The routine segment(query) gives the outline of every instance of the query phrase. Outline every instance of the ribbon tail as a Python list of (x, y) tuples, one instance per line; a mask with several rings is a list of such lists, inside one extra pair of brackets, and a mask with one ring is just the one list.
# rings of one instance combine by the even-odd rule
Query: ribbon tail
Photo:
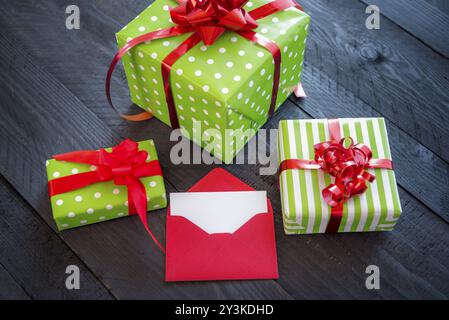
[(139, 217), (146, 230), (154, 242), (165, 255), (165, 249), (161, 243), (157, 239), (151, 230), (148, 224), (147, 219), (147, 200), (145, 188), (140, 180), (137, 180), (127, 185), (128, 189), (128, 200), (129, 204), (130, 212), (134, 212), (130, 210), (136, 210)]
[(105, 89), (108, 102), (112, 109), (124, 119), (130, 121), (142, 121), (147, 120), (153, 118), (152, 114), (148, 112), (143, 112), (138, 114), (132, 115), (125, 115), (120, 112), (115, 106), (112, 101), (111, 92), (111, 83), (112, 75), (117, 65), (124, 55), (133, 48), (138, 45), (144, 42), (153, 40), (158, 39), (167, 38), (187, 33), (194, 31), (190, 28), (186, 27), (173, 27), (164, 29), (148, 33), (133, 39), (124, 45), (118, 52), (115, 56), (110, 65), (107, 75), (105, 85)]
[(299, 98), (307, 98), (307, 96), (301, 83), (299, 83), (294, 89), (293, 91), (296, 97)]
[(330, 220), (326, 229), (326, 233), (333, 234), (338, 233), (341, 223), (343, 215), (343, 208), (344, 204), (340, 204), (332, 208), (331, 213)]
[(54, 159), (58, 161), (64, 161), (71, 162), (88, 164), (93, 165), (97, 165), (101, 164), (100, 161), (100, 155), (98, 151), (93, 151), (87, 150), (89, 151), (77, 151), (53, 156), (53, 160)]

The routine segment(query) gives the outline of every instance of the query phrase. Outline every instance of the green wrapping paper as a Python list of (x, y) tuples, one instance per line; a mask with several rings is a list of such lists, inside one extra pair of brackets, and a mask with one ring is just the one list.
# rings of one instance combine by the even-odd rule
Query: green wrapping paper
[[(116, 186), (113, 181), (107, 181), (93, 184), (83, 188), (51, 197), (51, 204), (54, 218), (59, 230), (64, 230), (114, 219), (129, 215), (128, 204), (128, 191), (126, 186)], [(145, 177), (140, 179), (145, 187), (148, 201), (147, 206), (148, 210), (155, 210), (167, 207), (167, 200), (163, 177), (159, 176)], [(92, 166), (85, 164), (51, 160), (46, 161), (48, 181), (58, 178), (91, 171), (96, 170), (96, 166)], [(158, 160), (156, 149), (152, 140), (139, 142), (139, 150), (144, 150), (148, 152), (148, 157), (147, 162), (154, 160)], [(112, 149), (105, 149), (109, 151)]]
[[(281, 173), (280, 178), (280, 183), (284, 228), (286, 234), (306, 234), (325, 233), (330, 218), (331, 208), (324, 200), (321, 193), (324, 188), (332, 183), (334, 178), (320, 170), (304, 170), (288, 170)], [(402, 212), (394, 171), (385, 169), (368, 169), (370, 173), (374, 174), (376, 178), (373, 183), (368, 183), (368, 190), (360, 196), (355, 196), (344, 204), (343, 217), (338, 232), (392, 231)], [(315, 159), (314, 144), (330, 140), (328, 125), (328, 120), (285, 120), (280, 122), (278, 142), (279, 164), (288, 159), (302, 159), (311, 160)], [(354, 138), (354, 143), (362, 143), (368, 146), (372, 151), (374, 159), (391, 159), (391, 155), (384, 118), (359, 118), (357, 119), (339, 119), (341, 136)]]
[[(171, 72), (171, 85), (181, 129), (184, 135), (224, 162), (229, 164), (235, 156), (266, 122), (271, 100), (273, 81), (274, 65), (271, 53), (265, 49), (232, 32), (227, 31), (211, 46), (207, 47), (201, 43), (181, 57), (173, 66)], [(152, 41), (135, 47), (122, 59), (127, 77), (132, 101), (143, 109), (152, 113), (163, 122), (170, 126), (169, 114), (165, 96), (161, 71), (161, 64), (166, 56), (188, 38), (190, 34)], [(300, 81), (306, 40), (310, 18), (307, 14), (295, 8), (290, 8), (257, 21), (259, 25), (255, 31), (275, 42), (280, 48), (282, 56), (280, 87), (276, 105), (277, 109), (285, 101)], [(117, 34), (118, 46), (122, 47), (130, 40), (140, 35), (156, 30), (174, 26), (170, 19), (169, 7), (177, 7), (177, 2), (173, 0), (165, 1), (160, 0), (153, 3)], [(249, 11), (269, 2), (269, 0), (255, 0), (247, 3), (245, 9)]]

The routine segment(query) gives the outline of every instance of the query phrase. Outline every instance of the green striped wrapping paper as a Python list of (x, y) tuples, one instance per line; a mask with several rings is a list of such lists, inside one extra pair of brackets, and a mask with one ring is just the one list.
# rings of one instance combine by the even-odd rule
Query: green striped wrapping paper
[[(280, 187), (284, 226), (285, 234), (307, 234), (324, 233), (330, 218), (331, 208), (323, 199), (321, 192), (324, 188), (333, 182), (334, 178), (320, 170), (288, 170), (281, 173), (280, 178)], [(368, 190), (364, 194), (351, 198), (344, 206), (344, 213), (339, 230), (339, 232), (343, 232), (392, 231), (402, 212), (394, 171), (385, 169), (369, 169), (368, 171), (376, 175), (376, 180), (369, 184)], [(284, 120), (280, 122), (278, 140), (279, 163), (288, 159), (314, 159), (314, 145), (320, 142), (329, 141), (328, 119), (312, 120)], [(342, 137), (352, 137), (355, 143), (364, 143), (372, 149), (373, 159), (379, 158), (391, 159), (391, 155), (385, 122), (384, 118), (352, 118), (350, 119), (340, 119), (340, 128)]]

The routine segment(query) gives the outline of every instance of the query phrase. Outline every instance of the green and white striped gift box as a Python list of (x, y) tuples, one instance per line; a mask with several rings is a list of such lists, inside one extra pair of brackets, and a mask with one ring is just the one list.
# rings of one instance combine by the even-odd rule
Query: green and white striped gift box
[[(307, 234), (324, 233), (330, 219), (331, 208), (323, 199), (321, 192), (325, 187), (332, 183), (334, 178), (320, 170), (299, 170), (286, 170), (279, 175), (284, 226), (285, 234)], [(340, 232), (392, 231), (402, 212), (394, 171), (385, 169), (369, 169), (368, 171), (376, 176), (376, 180), (369, 184), (368, 190), (364, 194), (351, 198), (344, 206), (343, 217), (339, 228)], [(279, 164), (288, 159), (303, 159), (314, 160), (314, 145), (320, 142), (329, 141), (330, 137), (327, 119), (312, 119), (310, 120), (284, 120), (280, 122), (278, 140)], [(373, 159), (391, 159), (391, 155), (385, 122), (384, 118), (353, 118), (349, 119), (339, 119), (341, 135), (343, 137), (352, 137), (355, 143), (363, 143), (372, 149)]]

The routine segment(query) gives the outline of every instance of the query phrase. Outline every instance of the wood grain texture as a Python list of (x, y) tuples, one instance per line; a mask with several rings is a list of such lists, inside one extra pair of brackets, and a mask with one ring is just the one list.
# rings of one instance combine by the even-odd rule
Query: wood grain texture
[[(406, 298), (410, 299), (423, 298), (443, 298), (448, 296), (448, 269), (445, 263), (448, 250), (444, 248), (446, 241), (447, 224), (403, 189), (399, 189), (404, 212), (399, 224), (393, 233), (370, 233), (338, 235), (287, 236), (283, 234), (280, 210), (280, 201), (276, 178), (272, 176), (264, 177), (258, 176), (258, 166), (241, 166), (233, 165), (227, 168), (258, 189), (268, 191), (277, 214), (276, 219), (278, 249), (281, 277), (279, 281), (286, 290), (293, 293), (295, 298), (358, 298), (369, 299), (378, 298), (389, 299)], [(368, 292), (364, 286), (365, 268), (371, 264), (379, 265), (384, 272), (385, 286), (380, 292)], [(295, 109), (288, 101), (264, 128), (277, 128), (278, 121), (282, 119), (305, 119), (311, 117), (299, 108)]]
[[(441, 138), (449, 135), (449, 128), (445, 125), (449, 120), (448, 106), (449, 94), (449, 62), (435, 53), (389, 20), (382, 21), (382, 30), (366, 30), (365, 25), (365, 6), (357, 0), (344, 1), (305, 1), (301, 2), (313, 17), (306, 59), (337, 82), (365, 102), (447, 162), (449, 158), (449, 140)], [(147, 3), (140, 1), (128, 1), (125, 6), (120, 0), (112, 1), (79, 1), (82, 18), (82, 30), (72, 31), (64, 29), (64, 20), (59, 13), (64, 10), (66, 3), (59, 1), (46, 1), (37, 8), (26, 1), (18, 5), (6, 5), (0, 8), (9, 19), (4, 22), (24, 43), (29, 51), (40, 61), (41, 65), (63, 83), (110, 126), (118, 129), (125, 137), (132, 125), (123, 122), (105, 107), (106, 100), (102, 92), (105, 71), (116, 48), (114, 34), (146, 7)], [(123, 72), (117, 72), (113, 82), (114, 101), (125, 111), (130, 102)]]
[[(61, 237), (117, 298), (194, 299), (234, 299), (347, 298), (384, 299), (449, 298), (448, 237), (448, 224), (437, 215), (446, 218), (447, 164), (422, 144), (412, 132), (404, 131), (398, 118), (390, 117), (387, 123), (391, 140), (396, 146), (393, 152), (401, 185), (400, 192), (404, 213), (394, 233), (370, 233), (343, 235), (285, 236), (283, 232), (280, 199), (275, 176), (259, 176), (259, 165), (230, 165), (225, 168), (257, 189), (268, 191), (274, 207), (280, 277), (279, 281), (258, 281), (164, 284), (164, 258), (148, 238), (136, 217), (121, 219), (61, 233)], [(103, 93), (104, 72), (116, 48), (112, 34), (146, 7), (148, 2), (112, 0), (79, 1), (82, 17), (82, 29), (78, 31), (65, 31), (63, 13), (68, 2), (48, 0), (35, 5), (27, 0), (13, 5), (6, 3), (0, 8), (0, 13), (6, 18), (0, 20), (0, 68), (5, 76), (0, 81), (0, 107), (4, 116), (0, 120), (0, 136), (2, 140), (0, 151), (0, 171), (50, 226), (54, 226), (46, 193), (45, 160), (52, 154), (79, 149), (113, 145), (125, 136), (138, 140), (153, 138), (157, 146), (169, 192), (185, 191), (215, 166), (198, 165), (176, 166), (170, 162), (170, 151), (175, 142), (169, 140), (171, 129), (156, 120), (135, 124), (123, 122), (107, 108)], [(344, 116), (376, 116), (384, 114), (365, 99), (370, 91), (364, 91), (364, 98), (336, 73), (328, 70), (328, 66), (307, 59), (304, 77), (309, 97), (304, 103), (291, 99), (264, 128), (277, 128), (279, 119)], [(365, 269), (370, 263), (381, 267), (381, 291), (368, 291), (365, 287)], [(164, 239), (165, 210), (149, 213), (149, 222), (159, 239)], [(119, 73), (115, 78), (116, 103), (127, 106), (127, 89), (123, 75)], [(436, 185), (431, 185), (428, 178), (417, 178), (416, 171), (436, 179)], [(320, 43), (326, 43), (326, 37), (312, 30), (312, 39), (321, 37)], [(327, 15), (316, 11), (313, 19), (325, 19)], [(380, 69), (371, 71), (381, 75), (387, 71)]]
[[(99, 281), (76, 255), (59, 237), (18, 195), (4, 179), (0, 177), (0, 229), (0, 263), (12, 276), (20, 287), (25, 291), (27, 296), (33, 299), (109, 299), (113, 298), (104, 285)], [(67, 275), (65, 272), (68, 265), (77, 265), (80, 270), (80, 290), (67, 290), (65, 283)], [(14, 296), (8, 287), (0, 279), (0, 297)]]
[[(37, 7), (32, 1), (22, 1), (10, 6), (6, 1), (0, 8), (0, 12), (3, 17), (2, 22), (7, 29), (16, 36), (31, 55), (38, 61), (40, 66), (50, 73), (71, 91), (76, 93), (78, 98), (110, 126), (125, 136), (130, 128), (139, 127), (141, 124), (131, 124), (116, 116), (110, 109), (106, 108), (107, 100), (103, 93), (105, 73), (112, 59), (113, 53), (117, 48), (115, 37), (115, 33), (131, 20), (152, 1), (140, 1), (100, 0), (91, 1), (87, 0), (76, 1), (81, 13), (81, 30), (66, 30), (65, 25), (65, 9), (71, 2), (65, 1), (41, 1)], [(125, 75), (122, 68), (118, 68), (114, 75), (112, 84), (114, 101), (125, 113), (131, 104), (126, 83)], [(137, 111), (137, 107), (131, 108), (130, 113)]]
[[(397, 127), (387, 119), (387, 128), (398, 184), (425, 204), (445, 220), (449, 222), (449, 190), (445, 187), (449, 185), (449, 165), (413, 139), (406, 133)], [(369, 105), (360, 100), (350, 91), (341, 86), (315, 67), (306, 62), (303, 80), (305, 89), (308, 94), (309, 98), (301, 101), (292, 96), (291, 99), (302, 109), (314, 118), (374, 117), (383, 116)]]
[[(445, 265), (446, 257), (449, 251), (444, 248), (448, 226), (437, 216), (404, 190), (400, 189), (404, 212), (404, 224), (401, 231), (399, 225), (394, 233), (342, 235), (337, 236), (319, 235), (301, 237), (287, 236), (283, 232), (280, 200), (276, 176), (259, 176), (259, 165), (229, 165), (224, 168), (258, 190), (267, 190), (274, 208), (280, 278), (277, 283), (296, 299), (384, 298), (443, 298), (449, 296), (449, 289), (445, 280), (449, 278), (449, 272)], [(161, 160), (166, 166), (165, 175), (181, 192), (185, 191), (215, 166), (173, 166), (168, 155), (173, 144), (168, 138), (170, 129), (158, 121), (151, 121), (151, 134), (143, 130), (137, 130), (130, 135), (137, 140), (150, 136), (156, 139)], [(379, 292), (367, 291), (364, 285), (366, 267), (371, 264), (379, 264), (385, 272), (385, 288)], [(264, 128), (269, 129), (276, 128), (280, 119), (311, 118), (308, 114), (289, 101), (282, 108)], [(435, 245), (435, 241), (441, 241), (436, 249), (428, 252)], [(434, 238), (427, 227), (436, 230)], [(436, 258), (428, 260), (429, 255)], [(334, 273), (338, 269), (338, 278)], [(345, 241), (346, 236), (352, 240)], [(413, 218), (413, 223), (407, 223)], [(401, 255), (402, 251), (408, 254)]]
[(415, 0), (412, 2), (405, 0), (397, 0), (393, 1), (383, 0), (360, 0), (368, 5), (370, 4), (378, 6), (382, 14), (390, 19), (412, 34), (414, 36), (445, 57), (449, 59), (449, 43), (447, 35), (447, 30), (449, 30), (449, 15), (444, 11), (424, 0)]
[[(45, 160), (52, 155), (74, 150), (114, 145), (120, 141), (119, 137), (107, 127), (85, 106), (63, 86), (44, 70), (37, 66), (33, 61), (17, 43), (12, 43), (0, 30), (0, 38), (3, 48), (0, 52), (0, 69), (4, 71), (4, 76), (0, 81), (1, 109), (4, 115), (0, 120), (0, 135), (2, 139), (2, 147), (0, 151), (0, 171), (5, 177), (30, 204), (50, 225), (54, 227), (46, 185)], [(227, 299), (231, 298), (264, 299), (287, 299), (291, 297), (275, 281), (266, 281), (214, 283), (190, 283), (173, 286), (164, 284), (164, 259), (142, 227), (137, 217), (131, 217), (65, 232), (60, 235), (86, 264), (104, 283), (116, 297), (123, 299), (161, 298), (170, 299), (211, 299), (216, 298)], [(159, 238), (164, 238), (165, 219), (161, 211), (149, 213), (149, 223)], [(175, 191), (168, 183), (168, 192)]]
[(449, 1), (443, 0), (425, 0), (427, 3), (431, 5), (440, 10), (446, 14), (449, 14)]
[(27, 294), (12, 277), (0, 263), (0, 285), (1, 283), (0, 292), (0, 300), (28, 300), (31, 298)]
[[(413, 138), (447, 162), (449, 158), (449, 140), (443, 138), (449, 136), (449, 128), (447, 124), (449, 120), (449, 60), (438, 54), (394, 23), (381, 17), (381, 30), (368, 30), (365, 26), (365, 21), (368, 16), (365, 12), (366, 5), (356, 0), (337, 0), (333, 1), (319, 0), (301, 0), (305, 10), (311, 14), (312, 20), (305, 61), (324, 73), (337, 84), (337, 89), (344, 88), (354, 96), (368, 104)], [(385, 1), (384, 7), (397, 6), (398, 1)], [(411, 23), (416, 23), (416, 19), (410, 18)]]
[[(428, 65), (430, 74), (443, 72), (426, 85), (426, 90), (432, 90), (432, 97), (438, 101), (434, 108), (423, 109), (421, 101), (426, 97), (416, 100), (410, 88), (413, 84), (408, 73), (402, 72), (403, 67), (400, 62), (368, 69), (357, 69), (357, 63), (364, 50), (346, 51), (345, 42), (352, 43), (354, 35), (364, 30), (364, 5), (357, 1), (337, 1), (329, 2), (318, 0), (313, 2), (304, 1), (305, 8), (314, 16), (306, 59), (306, 67), (311, 65), (315, 73), (304, 82), (309, 91), (318, 86), (317, 93), (311, 96), (315, 117), (364, 116), (383, 116), (390, 120), (391, 144), (400, 147), (401, 160), (395, 157), (402, 186), (447, 219), (449, 215), (449, 192), (446, 187), (449, 182), (448, 166), (426, 146), (427, 138), (437, 150), (449, 150), (449, 139), (441, 139), (449, 136), (449, 115), (446, 104), (449, 98), (449, 90), (444, 90), (445, 82), (440, 79), (449, 64)], [(131, 0), (126, 6), (120, 0), (112, 1), (80, 1), (80, 9), (83, 14), (83, 25), (80, 31), (68, 31), (57, 27), (63, 23), (57, 13), (64, 9), (64, 1), (47, 1), (37, 10), (25, 2), (15, 16), (13, 9), (3, 6), (2, 10), (14, 19), (6, 21), (11, 32), (15, 32), (42, 66), (58, 79), (111, 128), (125, 138), (137, 132), (153, 129), (145, 124), (124, 122), (107, 108), (103, 90), (104, 73), (116, 49), (113, 34), (146, 7), (146, 3)], [(407, 36), (409, 40), (400, 42), (396, 46), (399, 51), (396, 55), (410, 55), (411, 64), (421, 61), (417, 53), (428, 49), (414, 39)], [(115, 100), (120, 107), (129, 105), (126, 81), (119, 73), (114, 79)], [(366, 43), (383, 41), (388, 44), (399, 34), (405, 33), (395, 25), (391, 25), (394, 34), (387, 34), (380, 40), (374, 38)], [(30, 38), (30, 28), (23, 28), (38, 17), (48, 18)], [(392, 96), (393, 92), (384, 92), (392, 87), (388, 84), (394, 84), (395, 92), (390, 106), (372, 90), (380, 90), (379, 95)], [(333, 17), (337, 11), (347, 18), (337, 20)], [(385, 85), (386, 74), (397, 75)], [(426, 175), (416, 177), (416, 172), (426, 172)], [(419, 70), (421, 65), (411, 66), (412, 70)], [(342, 24), (336, 29), (329, 23)], [(379, 82), (374, 85), (373, 77), (379, 78)], [(435, 188), (443, 191), (439, 193), (431, 192)], [(336, 35), (332, 30), (339, 30)], [(342, 14), (348, 11), (349, 15)]]

